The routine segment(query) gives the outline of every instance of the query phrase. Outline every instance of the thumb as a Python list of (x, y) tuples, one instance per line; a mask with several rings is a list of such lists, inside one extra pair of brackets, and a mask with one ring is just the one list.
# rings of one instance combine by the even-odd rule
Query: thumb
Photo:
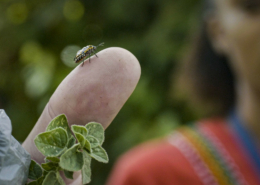
[(59, 114), (64, 114), (67, 116), (69, 124), (85, 125), (87, 122), (94, 121), (101, 123), (106, 129), (115, 117), (135, 88), (140, 77), (141, 70), (138, 60), (128, 51), (121, 48), (113, 47), (101, 51), (97, 54), (98, 58), (94, 56), (91, 59), (91, 63), (87, 60), (84, 65), (78, 65), (60, 84), (50, 99), (43, 112), (33, 129), (23, 144), (23, 147), (30, 153), (32, 158), (38, 162), (43, 162), (43, 155), (39, 152), (34, 144), (33, 140), (40, 132), (44, 132), (50, 121)]

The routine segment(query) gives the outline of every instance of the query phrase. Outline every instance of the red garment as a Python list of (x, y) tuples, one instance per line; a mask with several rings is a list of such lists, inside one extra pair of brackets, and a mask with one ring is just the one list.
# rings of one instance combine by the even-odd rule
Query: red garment
[(115, 166), (109, 179), (106, 185), (205, 185), (218, 184), (222, 185), (231, 184), (238, 184), (259, 185), (260, 181), (258, 175), (250, 162), (249, 158), (243, 147), (238, 141), (234, 132), (224, 119), (213, 119), (203, 121), (199, 123), (193, 128), (184, 127), (177, 130), (173, 135), (168, 138), (149, 142), (136, 147), (125, 154), (121, 157)]

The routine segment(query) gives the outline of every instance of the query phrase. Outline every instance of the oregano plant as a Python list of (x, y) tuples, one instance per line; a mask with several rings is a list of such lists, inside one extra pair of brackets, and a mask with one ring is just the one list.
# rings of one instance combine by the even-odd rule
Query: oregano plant
[(59, 172), (63, 171), (66, 177), (66, 178), (73, 179), (73, 172), (81, 170), (83, 184), (88, 184), (91, 180), (91, 162), (92, 158), (100, 162), (108, 163), (108, 155), (102, 145), (104, 141), (104, 128), (100, 123), (94, 122), (87, 123), (85, 126), (76, 125), (72, 125), (70, 129), (66, 116), (62, 114), (53, 119), (46, 128), (46, 131), (36, 136), (34, 142), (37, 148), (45, 157), (45, 163), (39, 164), (32, 160), (30, 165), (28, 178), (30, 182), (26, 185), (65, 185), (65, 183), (61, 177)]

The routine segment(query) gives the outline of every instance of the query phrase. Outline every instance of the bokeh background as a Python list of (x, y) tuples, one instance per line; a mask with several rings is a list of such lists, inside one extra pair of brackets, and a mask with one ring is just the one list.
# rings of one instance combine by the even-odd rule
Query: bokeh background
[(132, 95), (111, 125), (106, 131), (106, 139), (104, 146), (110, 156), (110, 164), (92, 163), (93, 175), (91, 185), (99, 185), (104, 183), (115, 161), (123, 152), (136, 145), (147, 140), (164, 136), (173, 131), (177, 126), (198, 118), (200, 116), (188, 104), (186, 97), (181, 95), (176, 87), (175, 80), (179, 67), (183, 60), (188, 55), (192, 39), (200, 24), (201, 0), (85, 0), (68, 0), (64, 1), (46, 0), (1, 0), (0, 5), (0, 108), (4, 109), (12, 120), (14, 137), (21, 142), (25, 139), (40, 115), (45, 105), (54, 91), (62, 80), (75, 67), (73, 58), (78, 49), (89, 44), (96, 45), (105, 41), (105, 47), (101, 48), (116, 46), (125, 48), (133, 53), (139, 59), (142, 69), (142, 73), (140, 81)]

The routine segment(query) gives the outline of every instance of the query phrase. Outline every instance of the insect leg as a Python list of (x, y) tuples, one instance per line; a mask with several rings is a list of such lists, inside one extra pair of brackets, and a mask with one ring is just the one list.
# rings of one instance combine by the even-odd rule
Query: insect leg
[(85, 55), (83, 58), (82, 67), (83, 67), (85, 60)]
[(91, 52), (90, 54), (89, 52), (89, 64), (90, 62)]
[(95, 52), (93, 49), (93, 51), (94, 53), (97, 58), (98, 58), (98, 57)]

